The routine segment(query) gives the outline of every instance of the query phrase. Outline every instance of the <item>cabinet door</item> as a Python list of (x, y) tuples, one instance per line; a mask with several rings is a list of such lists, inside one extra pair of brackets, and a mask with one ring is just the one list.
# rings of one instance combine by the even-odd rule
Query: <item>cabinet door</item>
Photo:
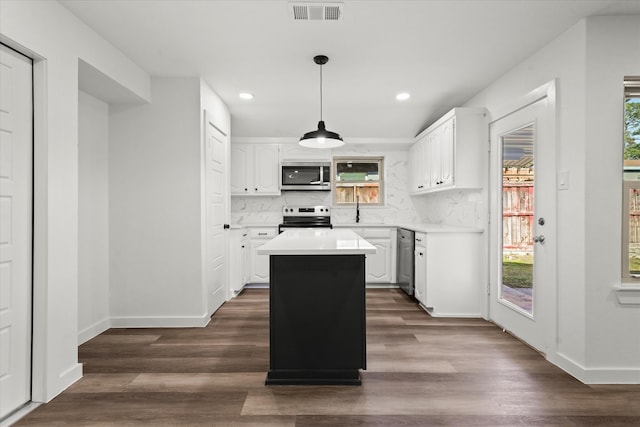
[(416, 141), (411, 147), (409, 151), (409, 162), (410, 166), (409, 185), (409, 189), (410, 193), (415, 193), (420, 190), (419, 185), (420, 185), (422, 160), (419, 153), (421, 153), (420, 146), (421, 148), (420, 141)]
[(425, 247), (416, 246), (414, 254), (415, 274), (415, 286), (414, 295), (417, 300), (426, 306), (426, 251)]
[(250, 145), (244, 144), (231, 144), (230, 157), (230, 161), (231, 165), (230, 170), (230, 189), (232, 195), (248, 194), (250, 189), (250, 183), (249, 178), (252, 178), (253, 170), (252, 164), (253, 160), (253, 153)]
[(439, 182), (441, 187), (450, 186), (454, 185), (454, 173), (455, 145), (455, 119), (452, 118), (441, 126), (440, 139), (440, 171)]
[(430, 179), (430, 185), (432, 188), (436, 188), (440, 186), (442, 167), (442, 128), (438, 126), (430, 135), (430, 144), (431, 148), (429, 158), (429, 163), (431, 168)]
[(279, 183), (279, 149), (278, 145), (272, 144), (256, 144), (254, 156), (255, 170), (253, 186), (253, 190), (257, 193), (264, 194), (280, 194)]
[(421, 148), (420, 157), (422, 166), (422, 170), (420, 179), (422, 187), (421, 186), (421, 191), (426, 191), (430, 189), (432, 185), (431, 182), (432, 167), (431, 163), (432, 149), (432, 141), (433, 135), (429, 134), (421, 140)]
[(238, 293), (242, 288), (244, 284), (243, 282), (244, 278), (242, 272), (242, 263), (243, 261), (241, 249), (241, 237), (244, 230), (231, 230), (230, 236), (229, 271), (229, 287), (231, 292)]
[(368, 254), (366, 257), (366, 282), (371, 283), (391, 283), (391, 239), (366, 239), (377, 248), (376, 254)]
[(414, 191), (420, 193), (426, 191), (429, 186), (429, 177), (430, 169), (427, 162), (429, 146), (428, 141), (428, 135), (415, 143), (415, 149), (413, 154), (412, 161), (415, 162), (414, 187)]
[(258, 254), (257, 249), (269, 240), (251, 240), (251, 254), (250, 256), (251, 272), (250, 282), (255, 283), (269, 283), (269, 255)]
[(250, 281), (250, 245), (249, 240), (245, 237), (241, 242), (241, 266), (242, 282), (243, 286)]

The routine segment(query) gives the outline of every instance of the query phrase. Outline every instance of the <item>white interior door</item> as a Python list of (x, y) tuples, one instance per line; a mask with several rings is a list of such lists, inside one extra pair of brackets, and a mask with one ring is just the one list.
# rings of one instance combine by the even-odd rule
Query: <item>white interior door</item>
[(525, 103), (490, 124), (491, 153), (490, 170), (490, 319), (543, 353), (547, 353), (555, 343), (556, 271), (556, 171), (554, 103), (553, 91), (548, 88), (541, 88), (540, 93), (534, 92)]
[(226, 257), (228, 244), (227, 240), (228, 236), (225, 232), (224, 225), (227, 220), (228, 204), (228, 192), (225, 179), (228, 142), (228, 137), (214, 125), (209, 114), (205, 114), (206, 122), (205, 136), (206, 212), (206, 251), (205, 255), (206, 275), (208, 290), (209, 313), (213, 313), (226, 301), (227, 289), (227, 262)]
[(31, 345), (32, 253), (32, 149), (33, 145), (32, 128), (33, 118), (32, 95), (32, 61), (0, 44), (0, 398), (0, 418), (5, 417), (30, 400), (31, 370)]

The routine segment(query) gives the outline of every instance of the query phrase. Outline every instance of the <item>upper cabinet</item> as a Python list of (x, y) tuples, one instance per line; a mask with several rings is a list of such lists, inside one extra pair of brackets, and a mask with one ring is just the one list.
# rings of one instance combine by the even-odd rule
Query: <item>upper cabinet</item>
[(447, 189), (482, 188), (484, 180), (483, 167), (486, 157), (487, 137), (488, 127), (484, 108), (455, 108), (441, 118), (420, 134), (410, 150), (411, 163), (410, 194), (422, 194)]
[(231, 147), (231, 195), (280, 195), (279, 180), (279, 167), (280, 163), (279, 154), (279, 145), (275, 144), (255, 144), (233, 143)]

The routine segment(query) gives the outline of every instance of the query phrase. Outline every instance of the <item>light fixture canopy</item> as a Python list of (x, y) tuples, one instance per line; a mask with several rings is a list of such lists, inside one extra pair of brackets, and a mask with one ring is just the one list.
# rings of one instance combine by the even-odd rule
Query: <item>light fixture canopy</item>
[(314, 62), (320, 66), (320, 120), (318, 123), (318, 129), (306, 133), (300, 138), (299, 145), (309, 148), (333, 148), (343, 146), (344, 142), (340, 135), (334, 132), (327, 130), (322, 117), (322, 66), (328, 62), (328, 57), (324, 55), (318, 55), (314, 57)]

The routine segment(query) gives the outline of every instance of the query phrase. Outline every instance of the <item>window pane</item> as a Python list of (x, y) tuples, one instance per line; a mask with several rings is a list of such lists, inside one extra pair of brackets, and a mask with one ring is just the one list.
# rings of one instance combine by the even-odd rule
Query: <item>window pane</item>
[(336, 186), (335, 191), (336, 203), (355, 203), (355, 199), (354, 194), (355, 187), (351, 186)]
[(379, 166), (377, 162), (363, 163), (365, 162), (350, 162), (341, 162), (337, 163), (336, 172), (336, 180), (341, 182), (348, 181), (375, 181), (379, 180)]
[(368, 185), (360, 186), (356, 187), (356, 193), (360, 203), (379, 203), (379, 188), (378, 184), (372, 184)]
[(626, 97), (624, 108), (624, 134), (623, 205), (623, 263), (623, 277), (640, 277), (640, 98), (634, 96), (632, 91), (627, 91), (631, 88), (625, 88)]
[(629, 203), (628, 207), (629, 213), (629, 233), (628, 238), (629, 274), (634, 275), (640, 274), (640, 188), (629, 188)]

